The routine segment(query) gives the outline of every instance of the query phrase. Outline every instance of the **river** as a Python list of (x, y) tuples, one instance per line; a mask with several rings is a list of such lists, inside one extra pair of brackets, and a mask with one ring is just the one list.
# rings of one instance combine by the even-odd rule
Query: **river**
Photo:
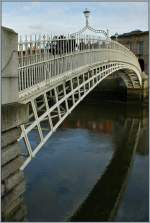
[[(72, 112), (60, 127), (52, 136), (25, 170), (26, 190), (24, 196), (24, 202), (27, 208), (27, 221), (109, 221), (139, 221), (143, 222), (149, 220), (149, 156), (148, 133), (148, 106), (142, 106), (137, 103), (127, 103), (121, 100), (104, 100), (96, 94), (93, 93)], [(32, 136), (33, 144), (36, 140), (36, 131), (32, 131)]]

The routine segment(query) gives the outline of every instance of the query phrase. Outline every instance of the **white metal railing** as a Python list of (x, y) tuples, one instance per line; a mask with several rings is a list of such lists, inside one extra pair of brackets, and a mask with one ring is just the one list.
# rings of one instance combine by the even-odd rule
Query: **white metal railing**
[(110, 55), (114, 54), (113, 55), (115, 59), (120, 60), (127, 60), (127, 62), (131, 62), (138, 66), (137, 59), (133, 53), (127, 48), (115, 41), (108, 39), (102, 39), (98, 36), (84, 35), (71, 35), (63, 36), (65, 35), (55, 36), (46, 36), (44, 35), (41, 39), (41, 36), (37, 37), (36, 34), (33, 41), (32, 36), (28, 40), (27, 36), (23, 41), (21, 37), (18, 46), (18, 51), (19, 65), (18, 69), (19, 75), (19, 92), (23, 91), (43, 81), (48, 80), (52, 77), (59, 75), (67, 71), (70, 71), (80, 67), (88, 64), (90, 65), (99, 61), (106, 60), (110, 59)]

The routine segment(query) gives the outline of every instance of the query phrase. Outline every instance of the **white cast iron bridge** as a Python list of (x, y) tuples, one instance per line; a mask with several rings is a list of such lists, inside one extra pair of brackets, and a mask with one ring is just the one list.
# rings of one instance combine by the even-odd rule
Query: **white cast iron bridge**
[[(86, 25), (82, 30), (76, 33), (68, 35), (35, 36), (34, 41), (31, 35), (29, 39), (26, 35), (24, 41), (21, 37), (18, 46), (18, 55), (19, 65), (18, 69), (19, 77), (19, 102), (25, 104), (29, 104), (29, 123), (21, 125), (22, 134), (18, 140), (23, 139), (26, 147), (26, 157), (21, 169), (24, 169), (63, 121), (80, 102), (102, 81), (110, 75), (119, 70), (118, 74), (123, 80), (127, 88), (138, 89), (142, 88), (142, 72), (137, 57), (127, 48), (120, 44), (116, 41), (112, 41), (109, 37), (109, 33), (102, 30), (96, 30), (91, 27), (88, 22), (89, 11), (85, 10)], [(40, 140), (36, 139), (36, 145), (31, 145), (30, 135), (36, 129)], [(95, 33), (94, 35), (83, 34), (87, 29)], [(103, 33), (103, 38), (99, 35)]]

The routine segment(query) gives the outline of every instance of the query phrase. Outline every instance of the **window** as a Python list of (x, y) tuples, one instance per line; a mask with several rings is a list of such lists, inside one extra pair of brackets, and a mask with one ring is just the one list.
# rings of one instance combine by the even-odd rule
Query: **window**
[(127, 42), (127, 45), (128, 49), (132, 50), (132, 43), (131, 42)]
[(133, 43), (129, 42), (129, 49), (132, 50), (132, 44)]
[(142, 55), (144, 54), (144, 43), (145, 42), (141, 41), (139, 43), (139, 54)]

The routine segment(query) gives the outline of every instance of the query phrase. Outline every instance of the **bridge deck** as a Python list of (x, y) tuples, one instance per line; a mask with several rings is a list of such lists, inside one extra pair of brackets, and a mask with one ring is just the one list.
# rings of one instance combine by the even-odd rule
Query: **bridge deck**
[[(141, 88), (141, 83), (142, 83), (140, 66), (137, 59), (133, 53), (117, 42), (109, 40), (102, 41), (98, 39), (90, 39), (89, 37), (84, 39), (80, 38), (72, 38), (55, 40), (55, 49), (53, 53), (53, 48), (44, 47), (46, 42), (43, 43), (33, 50), (31, 47), (28, 49), (29, 42), (23, 43), (21, 44), (22, 50), (19, 51), (19, 66), (18, 70), (19, 74), (19, 97), (20, 103), (29, 104), (29, 123), (26, 125), (21, 125), (22, 133), (19, 140), (23, 139), (27, 152), (27, 158), (21, 168), (23, 170), (46, 142), (63, 121), (80, 102), (102, 81), (114, 72), (120, 70), (119, 76), (124, 80), (126, 87), (137, 88)], [(34, 129), (37, 129), (38, 135), (38, 144), (34, 147), (30, 141), (30, 135)], [(45, 125), (50, 127), (47, 135), (43, 132)], [(67, 41), (66, 50), (62, 45)], [(40, 43), (35, 42), (35, 46)]]

